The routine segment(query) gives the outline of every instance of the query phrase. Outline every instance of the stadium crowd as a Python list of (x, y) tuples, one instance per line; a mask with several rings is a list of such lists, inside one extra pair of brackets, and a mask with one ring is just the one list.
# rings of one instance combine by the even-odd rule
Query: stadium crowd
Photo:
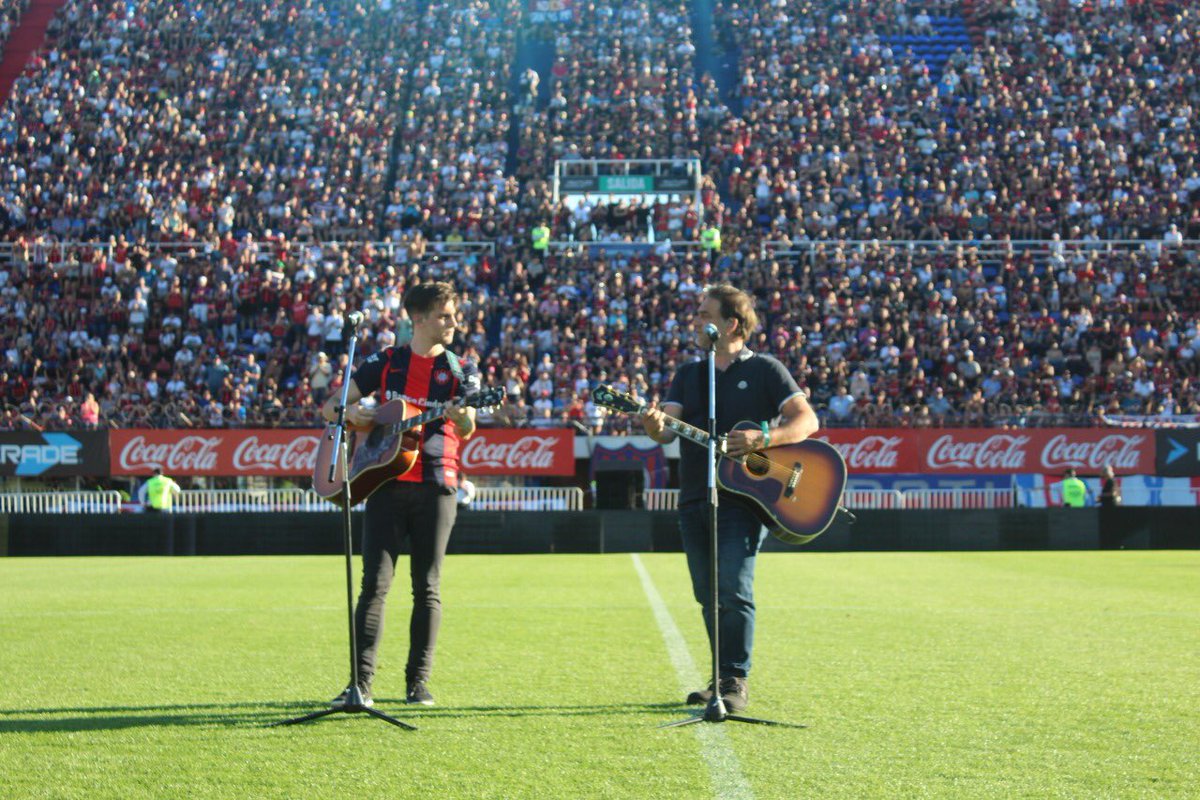
[[(109, 7), (70, 1), (53, 25), (54, 39), (0, 111), (0, 215), (11, 260), (0, 260), (1, 429), (316, 425), (318, 404), (339, 386), (347, 312), (365, 311), (363, 354), (404, 339), (403, 290), (417, 280), (449, 277), (463, 289), (461, 350), (510, 398), (484, 422), (626, 431), (631, 421), (592, 406), (588, 394), (600, 381), (659, 398), (676, 366), (697, 354), (686, 329), (704, 285), (728, 279), (756, 292), (764, 322), (751, 347), (778, 355), (806, 386), (827, 425), (885, 426), (1095, 424), (1103, 413), (1200, 414), (1200, 266), (1184, 239), (1200, 238), (1195, 11), (1169, 2), (1106, 4), (1102, 14), (1064, 2), (720, 2), (715, 12), (722, 49), (738, 56), (738, 115), (725, 105), (713, 77), (696, 78), (689, 6), (676, 0), (581, 4), (528, 25), (525, 33), (555, 42), (551, 74), (513, 74), (523, 15), (517, 0), (283, 4), (127, 2)], [(722, 256), (669, 248), (531, 250), (528, 231), (542, 222), (568, 239), (697, 238), (699, 214), (687, 204), (553, 206), (547, 177), (556, 158), (700, 158), (705, 221), (723, 228)], [(937, 70), (895, 44), (896, 36), (937, 35), (942, 18), (966, 18), (974, 37)], [(1038, 249), (1008, 241), (1041, 239)]]

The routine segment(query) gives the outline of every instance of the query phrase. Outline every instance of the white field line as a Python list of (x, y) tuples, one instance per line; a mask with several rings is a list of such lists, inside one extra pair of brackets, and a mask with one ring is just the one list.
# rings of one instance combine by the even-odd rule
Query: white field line
[[(753, 800), (754, 794), (743, 772), (723, 724), (700, 723), (690, 726), (696, 733), (701, 745), (701, 758), (708, 765), (715, 798), (731, 798), (737, 800)], [(678, 678), (680, 696), (709, 681), (698, 677), (700, 673), (674, 620), (638, 554), (631, 553), (632, 560), (660, 631), (670, 660)]]

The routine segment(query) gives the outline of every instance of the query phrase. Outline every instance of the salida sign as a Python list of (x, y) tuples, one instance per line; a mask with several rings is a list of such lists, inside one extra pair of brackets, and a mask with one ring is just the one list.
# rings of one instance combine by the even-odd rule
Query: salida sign
[(321, 432), (308, 430), (246, 429), (242, 430), (202, 430), (198, 431), (144, 430), (113, 431), (110, 435), (111, 472), (115, 475), (146, 475), (158, 467), (171, 476), (291, 476), (312, 474)]
[(1101, 471), (1105, 465), (1111, 465), (1117, 474), (1155, 474), (1155, 441), (1152, 433), (1113, 432), (1105, 429), (1029, 429), (1018, 431), (1000, 431), (988, 429), (864, 430), (828, 429), (820, 432), (816, 437), (828, 441), (841, 452), (851, 473), (999, 474), (1054, 473), (1073, 468), (1084, 473)]

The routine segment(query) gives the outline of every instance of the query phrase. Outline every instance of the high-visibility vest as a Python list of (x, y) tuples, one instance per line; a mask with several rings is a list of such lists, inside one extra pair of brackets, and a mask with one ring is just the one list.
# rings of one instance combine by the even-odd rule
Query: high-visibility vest
[(1068, 478), (1063, 480), (1061, 486), (1062, 501), (1064, 506), (1075, 507), (1080, 508), (1085, 506), (1087, 491), (1086, 485), (1083, 481), (1077, 478)]
[(701, 244), (704, 249), (709, 250), (719, 250), (721, 246), (721, 238), (720, 229), (716, 226), (705, 229), (701, 234)]
[(548, 246), (550, 234), (549, 228), (543, 225), (539, 225), (532, 230), (532, 248), (539, 251), (545, 251)]
[(173, 480), (165, 476), (157, 475), (149, 479), (146, 484), (146, 497), (151, 507), (162, 510), (170, 509), (172, 501), (172, 487), (176, 484)]

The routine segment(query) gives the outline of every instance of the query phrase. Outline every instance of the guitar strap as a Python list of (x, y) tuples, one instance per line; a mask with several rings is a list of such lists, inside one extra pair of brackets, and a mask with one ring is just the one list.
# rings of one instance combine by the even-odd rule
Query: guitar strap
[(459, 384), (464, 383), (464, 374), (459, 357), (447, 348), (444, 352), (446, 356), (452, 373)]
[(391, 367), (392, 358), (394, 354), (394, 347), (390, 347), (385, 351), (386, 355), (383, 366), (378, 400), (380, 405), (387, 402), (387, 383), (389, 374)]

